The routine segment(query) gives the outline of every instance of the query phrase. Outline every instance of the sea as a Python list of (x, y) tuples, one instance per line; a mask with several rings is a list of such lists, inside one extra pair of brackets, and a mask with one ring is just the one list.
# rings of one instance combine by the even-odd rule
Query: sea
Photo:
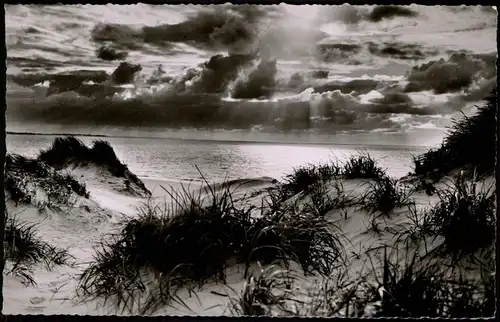
[[(425, 152), (428, 148), (423, 146), (393, 145), (317, 144), (294, 144), (251, 142), (241, 142), (214, 140), (197, 140), (154, 138), (106, 137), (76, 137), (89, 145), (95, 140), (105, 140), (110, 142), (120, 160), (127, 165), (132, 172), (143, 178), (182, 182), (201, 181), (204, 177), (210, 182), (220, 182), (226, 180), (265, 177), (265, 176), (280, 180), (286, 175), (292, 172), (294, 168), (309, 164), (327, 163), (333, 161), (345, 161), (349, 156), (369, 153), (392, 177), (402, 177), (413, 169), (412, 157)], [(13, 153), (35, 158), (40, 151), (50, 148), (56, 135), (14, 135), (7, 135), (7, 153)]]

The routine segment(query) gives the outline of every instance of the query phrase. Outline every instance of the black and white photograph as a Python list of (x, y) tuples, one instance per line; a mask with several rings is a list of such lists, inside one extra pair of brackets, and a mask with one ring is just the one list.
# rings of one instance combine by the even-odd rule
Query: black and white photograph
[(3, 315), (198, 316), (481, 318), (494, 316), (496, 308), (496, 226), (497, 8), (493, 6), (399, 5), (270, 5), (228, 4), (211, 5), (181, 4), (5, 4), (6, 77), (4, 195)]

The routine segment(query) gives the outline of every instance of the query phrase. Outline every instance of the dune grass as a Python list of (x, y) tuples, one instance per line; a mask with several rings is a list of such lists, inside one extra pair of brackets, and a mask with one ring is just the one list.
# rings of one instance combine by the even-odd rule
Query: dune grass
[(86, 188), (85, 184), (81, 183), (69, 174), (63, 175), (59, 173), (42, 161), (35, 159), (30, 159), (20, 155), (10, 154), (6, 155), (4, 188), (7, 193), (8, 198), (18, 204), (27, 204), (34, 203), (38, 193), (43, 192), (46, 196), (45, 204), (49, 207), (54, 207), (57, 205), (68, 205), (72, 192), (78, 195), (88, 199), (90, 195)]
[[(342, 245), (334, 225), (323, 218), (284, 207), (284, 203), (276, 203), (275, 208), (263, 206), (258, 211), (260, 215), (252, 215), (256, 207), (237, 205), (233, 200), (234, 191), (223, 185), (222, 191), (214, 191), (205, 181), (209, 195), (205, 198), (187, 191), (175, 192), (167, 191), (174, 203), (161, 207), (147, 202), (139, 211), (138, 218), (125, 220), (122, 230), (114, 234), (98, 248), (93, 262), (80, 277), (79, 293), (83, 299), (100, 297), (109, 300), (114, 300), (117, 307), (123, 310), (131, 310), (127, 303), (135, 297), (136, 292), (145, 293), (143, 271), (149, 271), (154, 275), (158, 285), (155, 295), (148, 294), (145, 301), (153, 304), (144, 306), (141, 312), (145, 314), (161, 303), (165, 305), (176, 301), (176, 289), (198, 287), (211, 281), (226, 282), (225, 268), (239, 263), (244, 264), (246, 277), (251, 263), (260, 262), (266, 265), (278, 264), (287, 269), (292, 262), (298, 263), (306, 274), (328, 275), (337, 267), (336, 263), (343, 255)], [(169, 285), (162, 292), (158, 293), (159, 285)]]
[(287, 307), (287, 302), (293, 299), (293, 292), (292, 288), (294, 276), (289, 271), (281, 269), (275, 265), (263, 267), (258, 263), (259, 270), (253, 273), (247, 277), (242, 291), (236, 298), (230, 297), (230, 311), (237, 316), (271, 316), (276, 309), (279, 313), (291, 311)]
[(344, 188), (338, 186), (339, 181), (336, 179), (373, 179), (378, 180), (386, 177), (385, 171), (379, 167), (377, 163), (369, 153), (359, 153), (348, 158), (344, 164), (335, 161), (331, 161), (325, 164), (308, 164), (294, 168), (292, 172), (284, 177), (284, 182), (280, 188), (280, 194), (282, 198), (287, 199), (301, 192), (311, 193), (319, 189), (321, 191), (326, 185), (338, 185), (334, 188), (339, 192)]
[[(457, 258), (491, 250), (495, 236), (495, 199), (491, 189), (477, 189), (479, 178), (460, 176), (447, 188), (436, 191), (439, 201), (434, 207), (419, 211), (411, 198), (412, 191), (400, 181), (389, 177), (369, 154), (351, 156), (343, 165), (333, 162), (323, 165), (310, 164), (297, 168), (285, 178), (285, 182), (269, 190), (266, 201), (260, 207), (240, 205), (233, 200), (234, 191), (224, 184), (221, 191), (214, 191), (205, 179), (207, 198), (187, 192), (168, 192), (174, 203), (161, 207), (148, 202), (140, 209), (137, 218), (124, 220), (121, 230), (103, 240), (91, 264), (80, 277), (78, 292), (83, 300), (98, 298), (114, 302), (117, 307), (132, 312), (151, 313), (163, 305), (184, 304), (177, 292), (183, 288), (192, 292), (211, 281), (226, 282), (226, 268), (243, 263), (247, 282), (241, 294), (231, 300), (231, 311), (238, 315), (269, 315), (281, 311), (283, 315), (291, 315), (288, 303), (296, 301), (288, 291), (290, 280), (283, 282), (282, 278), (292, 262), (298, 263), (305, 274), (317, 274), (328, 278), (343, 269), (340, 263), (344, 256), (341, 240), (342, 236), (335, 225), (323, 217), (331, 210), (360, 205), (362, 210), (387, 214), (400, 207), (408, 207), (407, 220), (394, 235), (395, 248), (404, 243), (407, 248), (403, 251), (404, 261), (386, 252), (376, 268), (369, 254), (374, 270), (361, 279), (322, 289), (306, 307), (296, 307), (295, 311), (314, 312), (327, 316), (343, 314), (347, 316), (422, 317), (475, 317), (491, 315), (494, 310), (494, 280), (491, 268), (480, 264), (480, 276), (461, 271), (454, 261), (447, 266), (446, 257)], [(450, 138), (446, 138), (442, 148), (426, 153), (428, 159), (418, 159), (421, 173), (452, 158), (452, 167), (469, 165), (477, 161), (460, 157), (460, 150), (455, 146), (470, 144), (482, 133), (480, 122), (491, 121), (482, 114), (491, 112), (486, 108), (479, 111), (482, 118), (455, 126)], [(346, 196), (340, 179), (367, 179), (369, 187), (359, 199), (354, 200)], [(299, 207), (292, 197), (301, 193), (310, 198), (304, 207)], [(430, 250), (426, 240), (441, 237), (444, 244)], [(262, 263), (261, 272), (249, 274), (251, 264)], [(131, 304), (140, 296), (144, 297), (143, 305)], [(488, 162), (479, 165), (479, 173), (486, 171)], [(340, 292), (336, 304), (331, 303), (336, 292)], [(278, 265), (286, 270), (276, 271)], [(484, 258), (491, 261), (491, 254)]]
[[(410, 197), (413, 192), (400, 181), (375, 171), (379, 177), (367, 183), (369, 187), (357, 202), (365, 210), (373, 212), (390, 213), (396, 208), (407, 207), (405, 214), (408, 218), (398, 225), (401, 230), (394, 232), (394, 245), (382, 247), (393, 250), (389, 255), (385, 250), (383, 257), (376, 264), (370, 254), (365, 253), (372, 266), (371, 272), (356, 280), (351, 279), (340, 285), (328, 285), (332, 275), (327, 278), (324, 287), (309, 294), (310, 301), (305, 302), (297, 301), (296, 297), (287, 297), (271, 308), (280, 312), (273, 315), (287, 316), (294, 315), (299, 316), (400, 317), (470, 318), (492, 316), (495, 311), (494, 243), (495, 237), (496, 204), (494, 190), (474, 170), (472, 175), (461, 173), (448, 186), (435, 190), (439, 200), (434, 206), (420, 209)], [(239, 309), (235, 313), (240, 315), (267, 314), (272, 311), (270, 307), (259, 304), (252, 296), (253, 290), (244, 289), (242, 295), (235, 300)], [(317, 214), (333, 207), (325, 195), (326, 182), (319, 180), (309, 186), (308, 191), (312, 204), (316, 204)], [(273, 284), (268, 280), (266, 285)]]
[(104, 167), (114, 176), (126, 178), (126, 179), (140, 187), (143, 191), (147, 191), (141, 180), (134, 174), (129, 171), (127, 166), (122, 163), (118, 158), (109, 142), (101, 140), (95, 140), (90, 148), (85, 145), (82, 141), (72, 136), (56, 138), (50, 148), (40, 152), (37, 159), (46, 163), (56, 169), (61, 169), (69, 165), (87, 165), (91, 164)]
[(411, 190), (399, 181), (399, 180), (388, 177), (383, 177), (376, 181), (366, 183), (369, 187), (363, 194), (360, 199), (362, 209), (367, 211), (371, 214), (378, 212), (384, 215), (388, 214), (397, 208), (406, 206), (412, 202), (410, 199), (411, 194)]
[(480, 174), (492, 174), (495, 164), (496, 148), (496, 123), (497, 93), (495, 89), (486, 99), (486, 105), (478, 107), (478, 111), (473, 117), (466, 117), (465, 115), (460, 119), (455, 119), (440, 147), (436, 149), (432, 149), (421, 155), (413, 157), (415, 174), (422, 176), (434, 174), (438, 179), (456, 169), (472, 170), (473, 167)]
[(107, 166), (118, 176), (123, 176), (126, 168), (119, 160), (110, 144), (108, 142), (101, 140), (97, 140), (93, 142), (93, 146), (89, 148), (80, 140), (71, 136), (62, 138), (62, 137), (56, 138), (50, 148), (39, 153), (38, 159), (46, 163), (55, 168), (61, 168), (70, 163), (80, 164), (91, 163)]
[(333, 162), (326, 164), (309, 164), (294, 168), (292, 172), (285, 176), (285, 182), (283, 186), (283, 190), (287, 196), (292, 196), (302, 191), (306, 191), (316, 184), (330, 180), (341, 174), (341, 167), (337, 164)]
[[(470, 178), (464, 174), (456, 176), (451, 183), (446, 183), (445, 187), (437, 190), (438, 201), (434, 206), (423, 208), (418, 210), (414, 204), (409, 204), (406, 214), (408, 219), (406, 223), (400, 225), (395, 237), (398, 241), (411, 242), (416, 245), (424, 246), (426, 251), (442, 258), (450, 258), (452, 266), (460, 265), (464, 262), (476, 261), (481, 254), (489, 251), (494, 247), (496, 222), (496, 196), (493, 184), (489, 185), (475, 174)], [(431, 244), (435, 245), (434, 250), (429, 249)]]
[[(403, 248), (399, 247), (383, 246), (377, 250), (383, 250), (382, 256), (375, 256), (370, 253), (376, 249), (368, 250), (365, 254), (365, 260), (371, 264), (371, 269), (355, 278), (347, 276), (347, 269), (328, 277), (321, 286), (309, 291), (306, 301), (300, 300), (300, 294), (293, 292), (287, 292), (288, 288), (295, 283), (297, 277), (278, 271), (276, 277), (271, 274), (260, 274), (256, 280), (254, 277), (248, 278), (241, 295), (231, 299), (231, 303), (236, 309), (232, 312), (238, 315), (269, 315), (271, 311), (277, 316), (322, 317), (395, 317), (418, 318), (424, 317), (441, 318), (473, 318), (493, 316), (496, 307), (494, 265), (482, 268), (480, 274), (472, 275), (466, 271), (453, 269), (441, 263), (438, 258), (432, 257), (427, 253), (411, 248), (407, 245)], [(269, 267), (260, 271), (274, 271)], [(263, 302), (256, 295), (262, 293)]]
[[(451, 318), (484, 317), (493, 316), (495, 308), (494, 281), (493, 270), (478, 277), (467, 276), (460, 272), (458, 277), (452, 274), (448, 267), (444, 266), (437, 260), (432, 260), (425, 254), (421, 255), (418, 250), (402, 249), (393, 249), (393, 254), (387, 254), (385, 247), (384, 254), (379, 264), (381, 276), (373, 275), (376, 280), (368, 283), (375, 283), (379, 286), (376, 293), (368, 296), (378, 300), (378, 305), (374, 317), (432, 317)], [(404, 258), (399, 257), (400, 252)]]
[(423, 247), (426, 253), (429, 252), (431, 241), (435, 239), (435, 232), (436, 230), (432, 223), (433, 219), (428, 209), (421, 210), (417, 209), (417, 205), (414, 203), (407, 204), (407, 210), (404, 215), (406, 219), (403, 223), (396, 225), (394, 239), (396, 244), (412, 245), (415, 247)]
[(350, 195), (346, 194), (342, 181), (337, 179), (328, 183), (322, 182), (318, 182), (312, 185), (312, 188), (309, 195), (310, 199), (309, 201), (305, 203), (303, 210), (318, 216), (323, 216), (334, 210), (345, 212), (347, 208), (356, 204), (356, 199)]
[(458, 258), (476, 253), (479, 250), (493, 246), (495, 240), (496, 218), (496, 198), (493, 186), (488, 186), (476, 187), (481, 183), (475, 175), (471, 181), (467, 180), (464, 175), (460, 175), (455, 178), (453, 183), (445, 188), (438, 192), (439, 199), (439, 203), (430, 210), (431, 223), (436, 233), (444, 237), (444, 245), (447, 252)]
[(386, 175), (384, 170), (378, 166), (377, 162), (369, 153), (361, 154), (351, 156), (344, 164), (342, 174), (345, 178), (350, 179), (378, 179), (382, 178)]
[(67, 250), (56, 247), (44, 241), (37, 236), (36, 225), (27, 223), (22, 221), (17, 217), (5, 213), (4, 250), (4, 263), (8, 262), (12, 264), (11, 268), (3, 273), (11, 274), (20, 278), (25, 285), (30, 285), (37, 286), (33, 276), (33, 269), (35, 265), (43, 265), (47, 270), (51, 270), (58, 265), (72, 265), (74, 257), (69, 254)]

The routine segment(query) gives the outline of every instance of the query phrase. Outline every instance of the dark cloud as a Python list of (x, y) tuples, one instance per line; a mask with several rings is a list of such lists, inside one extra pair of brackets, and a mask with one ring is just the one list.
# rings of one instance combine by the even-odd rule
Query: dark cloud
[(228, 85), (237, 78), (239, 74), (243, 69), (250, 68), (257, 57), (253, 55), (231, 55), (227, 56), (219, 55), (215, 55), (202, 65), (202, 69), (197, 76), (197, 78), (194, 82), (190, 91), (205, 93), (222, 93), (226, 92)]
[(110, 42), (121, 49), (131, 49), (142, 48), (145, 43), (172, 50), (172, 43), (185, 43), (201, 49), (223, 52), (230, 54), (249, 54), (258, 52), (266, 59), (271, 59), (275, 57), (300, 57), (309, 55), (311, 50), (316, 42), (329, 36), (315, 27), (302, 26), (295, 21), (291, 22), (281, 7), (272, 6), (230, 5), (200, 7), (196, 12), (187, 16), (186, 20), (175, 24), (164, 24), (139, 28), (118, 24), (99, 24), (94, 27), (91, 33), (92, 38), (96, 43)]
[(329, 72), (328, 70), (316, 70), (312, 72), (312, 78), (319, 79), (328, 78)]
[(226, 50), (230, 53), (247, 53), (255, 50), (255, 45), (260, 20), (276, 10), (255, 6), (243, 5), (239, 6), (217, 6), (203, 7), (193, 15), (189, 15), (185, 21), (175, 24), (163, 24), (155, 26), (147, 26), (137, 29), (130, 26), (119, 24), (97, 24), (91, 32), (92, 39), (97, 42), (109, 41), (120, 47), (129, 49), (140, 48), (145, 43), (166, 47), (171, 47), (171, 43), (181, 42), (206, 49), (221, 50)]
[(110, 79), (113, 84), (121, 85), (122, 84), (129, 84), (134, 82), (135, 75), (143, 69), (139, 64), (133, 64), (126, 62), (121, 62), (120, 64), (112, 74)]
[(136, 29), (130, 26), (122, 24), (104, 23), (100, 23), (93, 27), (91, 32), (91, 36), (92, 40), (99, 43), (106, 42), (111, 42), (117, 47), (121, 49), (125, 49), (134, 50), (139, 49), (143, 46), (144, 38), (140, 29)]
[(308, 87), (310, 87), (306, 84), (306, 80), (305, 78), (301, 73), (297, 72), (291, 76), (286, 84), (285, 88), (288, 89), (294, 90), (298, 90), (302, 91)]
[(416, 44), (412, 44), (397, 42), (387, 42), (379, 44), (372, 42), (368, 42), (368, 50), (371, 54), (382, 57), (388, 57), (405, 60), (421, 60), (429, 57), (438, 55), (440, 51), (424, 48), (423, 46)]
[(395, 17), (417, 17), (419, 13), (405, 6), (385, 5), (380, 5), (370, 9), (363, 6), (353, 6), (348, 4), (344, 4), (339, 6), (325, 6), (318, 15), (317, 20), (322, 23), (335, 22), (341, 22), (347, 25), (355, 25), (363, 21), (379, 22), (385, 19), (391, 19)]
[(442, 93), (455, 92), (468, 89), (474, 82), (482, 78), (490, 78), (496, 76), (496, 69), (493, 60), (493, 54), (483, 55), (474, 55), (466, 53), (453, 53), (447, 60), (443, 59), (436, 61), (432, 61), (412, 68), (407, 76), (409, 83), (405, 88), (405, 92), (413, 92), (418, 91), (431, 90), (438, 94)]
[(77, 89), (85, 82), (103, 83), (109, 80), (110, 76), (104, 71), (80, 70), (73, 71), (70, 71), (53, 74), (40, 73), (16, 75), (8, 77), (16, 84), (26, 87), (30, 87), (43, 82), (49, 82), (49, 87), (47, 93), (47, 95), (69, 91), (73, 91)]
[(352, 56), (358, 54), (363, 50), (363, 46), (359, 44), (347, 43), (324, 43), (316, 45), (316, 51), (315, 55), (318, 60), (326, 62), (337, 62), (352, 59)]
[(470, 89), (469, 92), (461, 96), (465, 101), (474, 101), (476, 102), (482, 100), (490, 94), (497, 86), (497, 81), (496, 77), (491, 77), (493, 78), (486, 79), (478, 82), (477, 87)]
[(74, 92), (84, 96), (95, 97), (107, 97), (124, 90), (113, 85), (132, 83), (136, 74), (142, 69), (140, 65), (137, 65), (126, 62), (122, 62), (110, 76), (105, 71), (85, 70), (78, 70), (62, 72), (53, 74), (47, 73), (40, 73), (16, 75), (9, 76), (10, 80), (19, 85), (25, 87), (32, 87), (37, 84), (48, 82), (48, 87), (46, 93), (47, 96), (67, 92)]
[[(261, 125), (270, 129), (288, 131), (310, 129), (328, 129), (328, 131), (361, 130), (394, 126), (394, 122), (389, 120), (390, 114), (373, 104), (361, 104), (353, 96), (335, 92), (313, 97), (312, 101), (299, 101), (289, 100), (249, 102), (243, 101), (222, 101), (219, 95), (212, 94), (180, 93), (165, 92), (152, 95), (139, 96), (133, 99), (125, 100), (107, 98), (101, 99), (82, 97), (74, 93), (63, 93), (51, 96), (44, 100), (19, 102), (8, 101), (7, 117), (14, 121), (41, 122), (49, 124), (74, 125), (117, 126), (148, 127), (234, 129), (250, 129), (254, 126)], [(384, 107), (384, 102), (379, 104)]]
[(119, 60), (125, 60), (128, 55), (128, 53), (124, 51), (119, 51), (112, 47), (108, 46), (101, 46), (96, 50), (96, 54), (97, 58), (108, 61)]
[(367, 18), (373, 22), (378, 22), (385, 19), (390, 19), (396, 17), (414, 17), (418, 16), (418, 12), (415, 11), (407, 7), (402, 6), (386, 5), (381, 5), (375, 7), (370, 13)]
[(410, 97), (405, 93), (403, 93), (396, 89), (391, 89), (391, 90), (384, 92), (382, 98), (377, 98), (371, 101), (372, 104), (368, 106), (367, 111), (371, 113), (380, 114), (404, 114), (423, 115), (427, 115), (438, 114), (439, 112), (430, 108), (423, 108), (415, 107), (414, 103)]
[(269, 98), (274, 94), (276, 87), (276, 73), (277, 75), (276, 59), (271, 61), (261, 61), (246, 77), (242, 77), (237, 80), (231, 92), (233, 98), (245, 98), (249, 99), (254, 98)]

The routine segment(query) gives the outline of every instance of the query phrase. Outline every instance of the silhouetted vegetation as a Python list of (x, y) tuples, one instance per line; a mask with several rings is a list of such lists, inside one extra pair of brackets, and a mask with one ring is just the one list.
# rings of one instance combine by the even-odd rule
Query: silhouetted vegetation
[(373, 299), (378, 299), (380, 305), (374, 317), (430, 317), (453, 318), (480, 317), (488, 317), (493, 315), (495, 310), (494, 277), (490, 272), (477, 278), (468, 278), (462, 275), (458, 277), (451, 275), (448, 269), (440, 265), (439, 261), (431, 261), (415, 252), (406, 250), (403, 260), (398, 256), (390, 258), (385, 251), (382, 263), (382, 279), (378, 280), (380, 287), (371, 295)]
[(385, 171), (377, 165), (377, 163), (369, 154), (361, 155), (355, 155), (350, 157), (344, 165), (342, 174), (348, 179), (377, 179), (381, 178), (385, 176)]
[(70, 265), (73, 258), (66, 250), (55, 247), (48, 243), (42, 240), (37, 236), (36, 225), (23, 222), (16, 218), (5, 213), (4, 250), (4, 261), (12, 265), (3, 273), (12, 274), (20, 278), (25, 285), (36, 285), (33, 275), (33, 266), (39, 264), (43, 264), (46, 269), (50, 270), (57, 265)]
[[(139, 274), (146, 269), (152, 271), (162, 291), (147, 296), (147, 304), (141, 310), (145, 312), (162, 303), (167, 304), (177, 300), (175, 293), (178, 288), (204, 284), (211, 280), (225, 282), (225, 269), (233, 263), (242, 263), (246, 266), (245, 277), (251, 263), (278, 264), (288, 267), (292, 261), (299, 263), (305, 274), (316, 273), (328, 275), (335, 269), (337, 260), (344, 254), (334, 225), (321, 217), (299, 211), (280, 202), (271, 207), (256, 208), (239, 206), (233, 202), (233, 191), (226, 187), (220, 194), (212, 191), (209, 197), (204, 199), (184, 191), (180, 193), (170, 192), (175, 207), (159, 207), (148, 203), (141, 209), (138, 217), (125, 222), (122, 230), (103, 243), (97, 251), (94, 261), (81, 277), (79, 291), (83, 298), (97, 298), (114, 299), (118, 307), (129, 310), (128, 303), (135, 298), (137, 292), (142, 293), (144, 282)], [(256, 209), (260, 216), (251, 216)], [(166, 289), (161, 285), (170, 285)]]
[(387, 214), (395, 209), (406, 205), (409, 203), (410, 191), (406, 186), (397, 180), (388, 177), (384, 177), (372, 182), (368, 182), (369, 188), (365, 192), (361, 198), (362, 208), (372, 213), (379, 211), (383, 214)]
[[(378, 261), (367, 251), (365, 260), (371, 264), (372, 270), (362, 274), (356, 279), (350, 279), (346, 271), (337, 273), (336, 277), (330, 276), (323, 285), (300, 295), (290, 290), (298, 279), (290, 273), (271, 266), (261, 269), (260, 275), (248, 277), (241, 295), (231, 299), (232, 312), (241, 315), (268, 315), (272, 312), (277, 316), (324, 317), (342, 316), (347, 317), (409, 317), (458, 318), (491, 317), (495, 311), (495, 288), (494, 267), (484, 267), (477, 276), (472, 276), (463, 271), (454, 271), (443, 265), (436, 259), (408, 248), (404, 249), (383, 246), (383, 256)], [(304, 302), (302, 298), (310, 299)], [(389, 247), (391, 253), (386, 252)]]
[(310, 164), (292, 169), (294, 171), (284, 177), (285, 182), (282, 187), (283, 190), (287, 196), (291, 196), (303, 191), (306, 191), (316, 183), (325, 182), (332, 179), (341, 174), (341, 170), (340, 166), (332, 162), (328, 164)]
[(414, 158), (415, 174), (420, 175), (433, 175), (438, 178), (443, 176), (456, 169), (463, 169), (469, 172), (474, 169), (480, 174), (492, 173), (495, 164), (496, 144), (496, 119), (497, 97), (496, 90), (486, 99), (487, 103), (483, 106), (478, 108), (477, 114), (471, 117), (464, 116), (462, 119), (454, 121), (440, 147), (436, 149), (432, 149), (425, 153)]
[(274, 265), (263, 268), (259, 263), (259, 271), (255, 272), (248, 276), (243, 290), (236, 299), (231, 298), (231, 304), (230, 308), (233, 313), (237, 315), (250, 316), (258, 316), (271, 315), (271, 308), (276, 307), (283, 311), (287, 311), (287, 301), (292, 298), (293, 291), (291, 288), (293, 281), (291, 274), (285, 270), (280, 269)]
[(57, 169), (61, 169), (69, 165), (85, 166), (91, 164), (104, 167), (115, 177), (121, 177), (129, 180), (136, 185), (143, 191), (149, 193), (140, 179), (136, 175), (129, 171), (127, 166), (122, 163), (117, 157), (109, 142), (101, 140), (95, 140), (91, 148), (87, 147), (83, 142), (73, 137), (69, 136), (64, 138), (56, 138), (53, 143), (51, 148), (40, 152), (38, 159)]
[(495, 239), (496, 215), (496, 200), (493, 186), (477, 188), (481, 184), (475, 177), (470, 181), (466, 181), (464, 176), (458, 175), (452, 185), (445, 189), (440, 190), (438, 194), (440, 201), (430, 211), (431, 223), (434, 228), (434, 233), (444, 237), (444, 245), (447, 253), (459, 258), (465, 255), (471, 255), (482, 249), (492, 247)]

